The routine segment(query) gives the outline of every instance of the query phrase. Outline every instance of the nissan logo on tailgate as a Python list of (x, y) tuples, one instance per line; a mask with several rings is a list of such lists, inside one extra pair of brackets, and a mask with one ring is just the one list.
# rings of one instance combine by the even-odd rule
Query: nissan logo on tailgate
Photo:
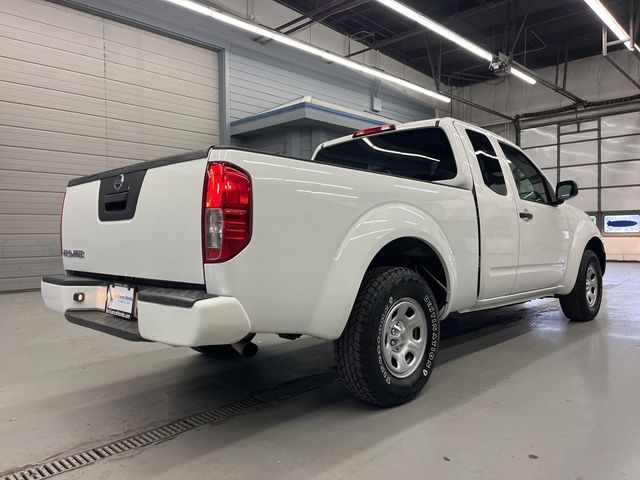
[(120, 175), (116, 177), (114, 181), (113, 186), (116, 191), (119, 191), (122, 187), (124, 183), (124, 174), (120, 174)]

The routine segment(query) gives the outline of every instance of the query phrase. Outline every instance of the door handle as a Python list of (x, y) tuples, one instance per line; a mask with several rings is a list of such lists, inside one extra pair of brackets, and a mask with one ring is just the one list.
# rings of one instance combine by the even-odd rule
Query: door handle
[(520, 212), (519, 215), (520, 218), (523, 219), (528, 222), (529, 221), (533, 219), (533, 214), (525, 210), (525, 211)]
[(104, 201), (104, 207), (105, 211), (120, 211), (125, 209), (127, 204), (128, 192), (119, 192), (121, 193), (110, 194), (105, 196)]

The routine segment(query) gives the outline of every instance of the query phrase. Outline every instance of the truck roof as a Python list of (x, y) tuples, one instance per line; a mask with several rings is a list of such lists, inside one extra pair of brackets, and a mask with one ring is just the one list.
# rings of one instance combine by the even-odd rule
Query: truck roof
[[(441, 117), (437, 118), (395, 124), (395, 131), (435, 126), (444, 123), (452, 123), (455, 119), (455, 123), (464, 125), (485, 131), (489, 135), (495, 136), (494, 132), (487, 131), (475, 125), (450, 117)], [(312, 158), (314, 158), (319, 150), (329, 146), (331, 146), (353, 140), (353, 135), (349, 134), (341, 137), (324, 142), (317, 147)]]

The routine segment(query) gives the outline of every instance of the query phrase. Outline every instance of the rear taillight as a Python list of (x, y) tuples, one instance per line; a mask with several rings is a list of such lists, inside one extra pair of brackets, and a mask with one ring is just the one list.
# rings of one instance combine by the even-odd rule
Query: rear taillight
[(66, 197), (66, 191), (65, 189), (61, 206), (60, 219), (60, 229), (59, 233), (60, 241), (60, 252), (61, 256), (63, 254), (62, 239), (62, 228), (63, 222), (64, 204)]
[(205, 179), (204, 191), (202, 228), (203, 232), (203, 259), (205, 263), (223, 262), (235, 256), (248, 245), (251, 237), (251, 223), (252, 197), (250, 176), (245, 172), (230, 164), (222, 162), (208, 163)]

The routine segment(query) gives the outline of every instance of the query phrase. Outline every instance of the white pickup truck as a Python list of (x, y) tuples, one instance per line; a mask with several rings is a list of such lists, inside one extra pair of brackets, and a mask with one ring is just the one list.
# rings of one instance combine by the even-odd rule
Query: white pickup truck
[(230, 349), (254, 353), (253, 334), (273, 333), (289, 339), (307, 335), (335, 341), (336, 362), (347, 387), (357, 397), (374, 405), (393, 406), (410, 400), (424, 387), (433, 369), (439, 343), (439, 323), (453, 312), (470, 312), (551, 296), (558, 297), (565, 316), (581, 322), (595, 318), (600, 306), (606, 258), (599, 230), (585, 213), (563, 202), (579, 191), (574, 181), (561, 182), (555, 189), (520, 148), (494, 134), (450, 118), (366, 129), (320, 145), (310, 161), (229, 147), (217, 147), (130, 166), (72, 180), (65, 194), (61, 230), (65, 275), (42, 278), (43, 301), (71, 322), (132, 340), (144, 340), (191, 347), (209, 355)]

